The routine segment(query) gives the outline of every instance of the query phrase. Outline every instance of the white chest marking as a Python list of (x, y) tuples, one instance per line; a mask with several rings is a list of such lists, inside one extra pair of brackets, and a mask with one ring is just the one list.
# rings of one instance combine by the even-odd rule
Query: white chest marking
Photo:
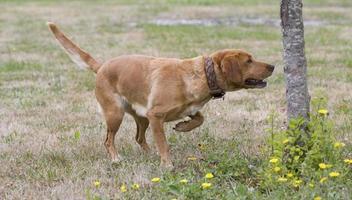
[(130, 105), (132, 108), (137, 114), (138, 115), (144, 117), (146, 117), (147, 109), (146, 107), (142, 105), (137, 103), (135, 104), (129, 104), (127, 100), (124, 96), (122, 96), (116, 95), (117, 102), (120, 107), (125, 108), (129, 106)]
[(144, 106), (140, 104), (132, 104), (132, 108), (134, 109), (137, 114), (138, 115), (144, 117), (146, 117), (147, 112), (147, 108)]
[(185, 109), (185, 110), (182, 114), (183, 117), (191, 115), (195, 115), (197, 111), (198, 112), (203, 106), (204, 105), (193, 105), (189, 107)]

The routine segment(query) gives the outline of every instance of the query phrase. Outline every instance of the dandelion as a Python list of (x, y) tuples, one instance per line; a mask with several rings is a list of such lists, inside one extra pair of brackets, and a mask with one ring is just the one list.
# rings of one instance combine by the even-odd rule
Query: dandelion
[(274, 164), (278, 162), (280, 160), (277, 158), (273, 158), (269, 160), (269, 162)]
[(151, 181), (155, 183), (156, 183), (160, 182), (160, 178), (158, 177), (154, 177), (156, 178), (152, 178)]
[(274, 170), (276, 172), (278, 172), (282, 169), (279, 167), (275, 167)]
[(125, 184), (122, 184), (120, 188), (120, 191), (124, 193), (125, 192), (127, 192), (127, 188)]
[(101, 184), (101, 182), (97, 180), (95, 181), (94, 182), (94, 186), (97, 188), (99, 188)]
[(345, 144), (341, 142), (335, 142), (334, 144), (334, 148), (341, 148), (345, 146)]
[(278, 182), (287, 182), (288, 179), (287, 178), (279, 177), (278, 180)]
[(288, 173), (287, 176), (288, 178), (292, 178), (294, 175), (292, 173)]
[(322, 177), (324, 178), (321, 178), (319, 182), (322, 183), (326, 182), (328, 178), (326, 177)]
[(333, 172), (329, 173), (329, 176), (332, 177), (336, 177), (340, 176), (340, 173), (338, 172)]
[(286, 139), (282, 141), (283, 144), (287, 144), (289, 141), (289, 139)]
[(204, 176), (206, 177), (204, 178), (211, 179), (214, 177), (212, 173), (208, 173)]
[(204, 182), (206, 183), (202, 183), (201, 187), (202, 185), (202, 189), (207, 189), (211, 187), (213, 185), (210, 183)]
[(303, 181), (298, 179), (293, 181), (293, 185), (294, 187), (298, 187), (302, 182)]
[(198, 148), (202, 151), (206, 149), (206, 145), (199, 143), (198, 146)]
[(328, 110), (324, 109), (320, 109), (319, 111), (318, 109), (318, 113), (324, 116), (328, 115), (329, 111), (328, 113)]
[(352, 164), (352, 159), (344, 159), (344, 162), (348, 164)]
[(140, 188), (139, 184), (135, 183), (132, 185), (132, 189), (137, 190)]
[(189, 181), (186, 179), (181, 179), (183, 180), (178, 181), (183, 184), (187, 184)]
[(327, 167), (328, 166), (324, 163), (320, 163), (319, 166), (320, 169), (326, 169)]
[(198, 159), (197, 158), (193, 156), (186, 158), (190, 161), (194, 161)]
[(319, 196), (317, 196), (313, 199), (316, 200), (320, 200), (323, 199)]

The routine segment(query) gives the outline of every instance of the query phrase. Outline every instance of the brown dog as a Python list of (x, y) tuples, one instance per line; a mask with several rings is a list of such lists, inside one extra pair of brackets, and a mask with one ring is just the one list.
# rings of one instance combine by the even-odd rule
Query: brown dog
[(161, 58), (139, 55), (126, 55), (117, 57), (101, 63), (82, 50), (64, 35), (54, 24), (49, 22), (48, 25), (56, 38), (72, 59), (80, 66), (89, 68), (96, 73), (96, 85), (95, 94), (104, 114), (107, 126), (107, 136), (104, 144), (113, 161), (118, 161), (119, 157), (115, 148), (114, 139), (126, 111), (134, 117), (137, 126), (136, 141), (146, 151), (150, 151), (145, 136), (146, 129), (150, 125), (161, 160), (161, 166), (169, 168), (173, 166), (170, 158), (169, 147), (166, 140), (163, 123), (184, 118), (190, 116), (190, 120), (181, 122), (176, 125), (175, 130), (180, 131), (189, 131), (201, 125), (204, 119), (199, 111), (212, 97), (222, 97), (226, 91), (235, 91), (240, 89), (257, 88), (262, 88), (267, 85), (263, 80), (272, 74), (274, 66), (255, 60), (250, 54), (240, 50), (223, 50), (215, 52), (208, 56), (200, 56), (189, 59)]

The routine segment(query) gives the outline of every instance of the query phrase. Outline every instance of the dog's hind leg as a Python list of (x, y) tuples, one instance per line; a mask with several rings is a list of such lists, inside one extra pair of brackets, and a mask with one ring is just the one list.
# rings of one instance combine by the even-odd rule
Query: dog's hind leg
[(105, 115), (107, 127), (107, 133), (106, 138), (104, 144), (107, 150), (110, 155), (113, 162), (118, 162), (119, 160), (119, 156), (117, 151), (115, 147), (115, 136), (119, 128), (123, 118), (124, 114), (119, 108), (116, 107), (109, 111)]
[(107, 129), (107, 133), (106, 138), (104, 143), (105, 147), (110, 155), (111, 158), (113, 162), (118, 162), (119, 160), (119, 156), (117, 151), (115, 147), (115, 136), (122, 122), (122, 121), (124, 114), (123, 110), (116, 106), (109, 106), (109, 107), (105, 109), (103, 108), (106, 121)]
[(104, 116), (106, 121), (107, 129), (107, 133), (106, 138), (104, 143), (105, 147), (111, 158), (113, 162), (118, 162), (119, 160), (119, 156), (117, 151), (116, 150), (114, 142), (115, 140), (115, 136), (120, 126), (123, 119), (124, 113), (125, 112), (119, 101), (119, 98), (117, 98), (117, 95), (112, 93), (111, 91), (101, 87), (97, 84), (96, 91), (96, 96), (99, 103), (103, 111)]
[(184, 121), (177, 123), (175, 127), (174, 126), (174, 130), (182, 132), (187, 132), (192, 130), (198, 127), (203, 123), (204, 119), (204, 118), (200, 112), (197, 112), (195, 115), (191, 116), (189, 116), (191, 119), (192, 120)]
[(132, 116), (134, 117), (137, 127), (137, 131), (135, 139), (136, 139), (137, 143), (141, 146), (144, 151), (149, 152), (150, 150), (148, 143), (147, 145), (145, 134), (147, 129), (149, 125), (149, 122), (147, 118), (137, 116), (137, 115)]

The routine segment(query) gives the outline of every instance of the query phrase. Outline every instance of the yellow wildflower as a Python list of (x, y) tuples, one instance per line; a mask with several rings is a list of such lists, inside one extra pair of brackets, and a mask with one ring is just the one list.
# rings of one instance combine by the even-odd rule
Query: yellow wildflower
[(206, 145), (204, 144), (199, 143), (198, 146), (198, 148), (202, 151), (206, 149)]
[(120, 188), (120, 191), (124, 193), (125, 192), (127, 192), (127, 188), (125, 184), (122, 184)]
[(211, 179), (214, 177), (212, 173), (208, 173), (204, 176), (206, 177), (204, 178)]
[(191, 161), (193, 161), (197, 160), (197, 158), (193, 156), (186, 158)]
[(345, 159), (344, 162), (348, 164), (352, 164), (352, 159)]
[(279, 177), (278, 180), (278, 182), (286, 182), (288, 179), (287, 178)]
[(328, 166), (324, 163), (320, 163), (319, 166), (320, 169), (326, 169), (327, 167)]
[(298, 179), (294, 181), (293, 180), (293, 185), (294, 187), (298, 187), (302, 182), (303, 181)]
[(160, 178), (158, 177), (154, 177), (156, 178), (152, 178), (151, 181), (155, 183), (160, 182)]
[(315, 200), (319, 200), (323, 199), (319, 196), (318, 196), (313, 199)]
[(178, 181), (183, 184), (187, 184), (188, 182), (188, 180), (186, 179), (181, 179), (183, 180)]
[(328, 176), (333, 177), (337, 177), (341, 174), (338, 172), (332, 172), (328, 174), (330, 175)]
[(284, 139), (286, 140), (282, 140), (284, 141), (281, 143), (286, 144), (289, 142), (289, 139)]
[(170, 199), (173, 200), (178, 200), (176, 198), (172, 198), (174, 199)]
[(282, 169), (279, 167), (275, 167), (274, 170), (276, 172), (278, 172)]
[(288, 177), (290, 178), (294, 176), (292, 173), (288, 173), (287, 176)]
[(322, 177), (324, 178), (321, 178), (319, 182), (322, 183), (326, 182), (328, 178), (326, 177)]
[(202, 185), (202, 189), (207, 189), (211, 187), (213, 185), (210, 183), (204, 182), (206, 183), (202, 183), (201, 187)]
[(274, 163), (274, 164), (278, 162), (280, 160), (277, 158), (273, 158), (269, 160), (270, 163)]
[(135, 183), (132, 185), (132, 187), (133, 189), (138, 190), (140, 188), (139, 184)]
[(313, 188), (315, 185), (313, 183), (309, 183), (309, 187)]
[(98, 188), (100, 187), (101, 183), (101, 182), (97, 180), (95, 181), (94, 182), (94, 186)]
[(320, 109), (319, 111), (318, 109), (318, 113), (324, 116), (328, 115), (328, 110), (324, 109)]
[(335, 142), (334, 145), (335, 148), (340, 148), (345, 146), (345, 144), (341, 142)]

